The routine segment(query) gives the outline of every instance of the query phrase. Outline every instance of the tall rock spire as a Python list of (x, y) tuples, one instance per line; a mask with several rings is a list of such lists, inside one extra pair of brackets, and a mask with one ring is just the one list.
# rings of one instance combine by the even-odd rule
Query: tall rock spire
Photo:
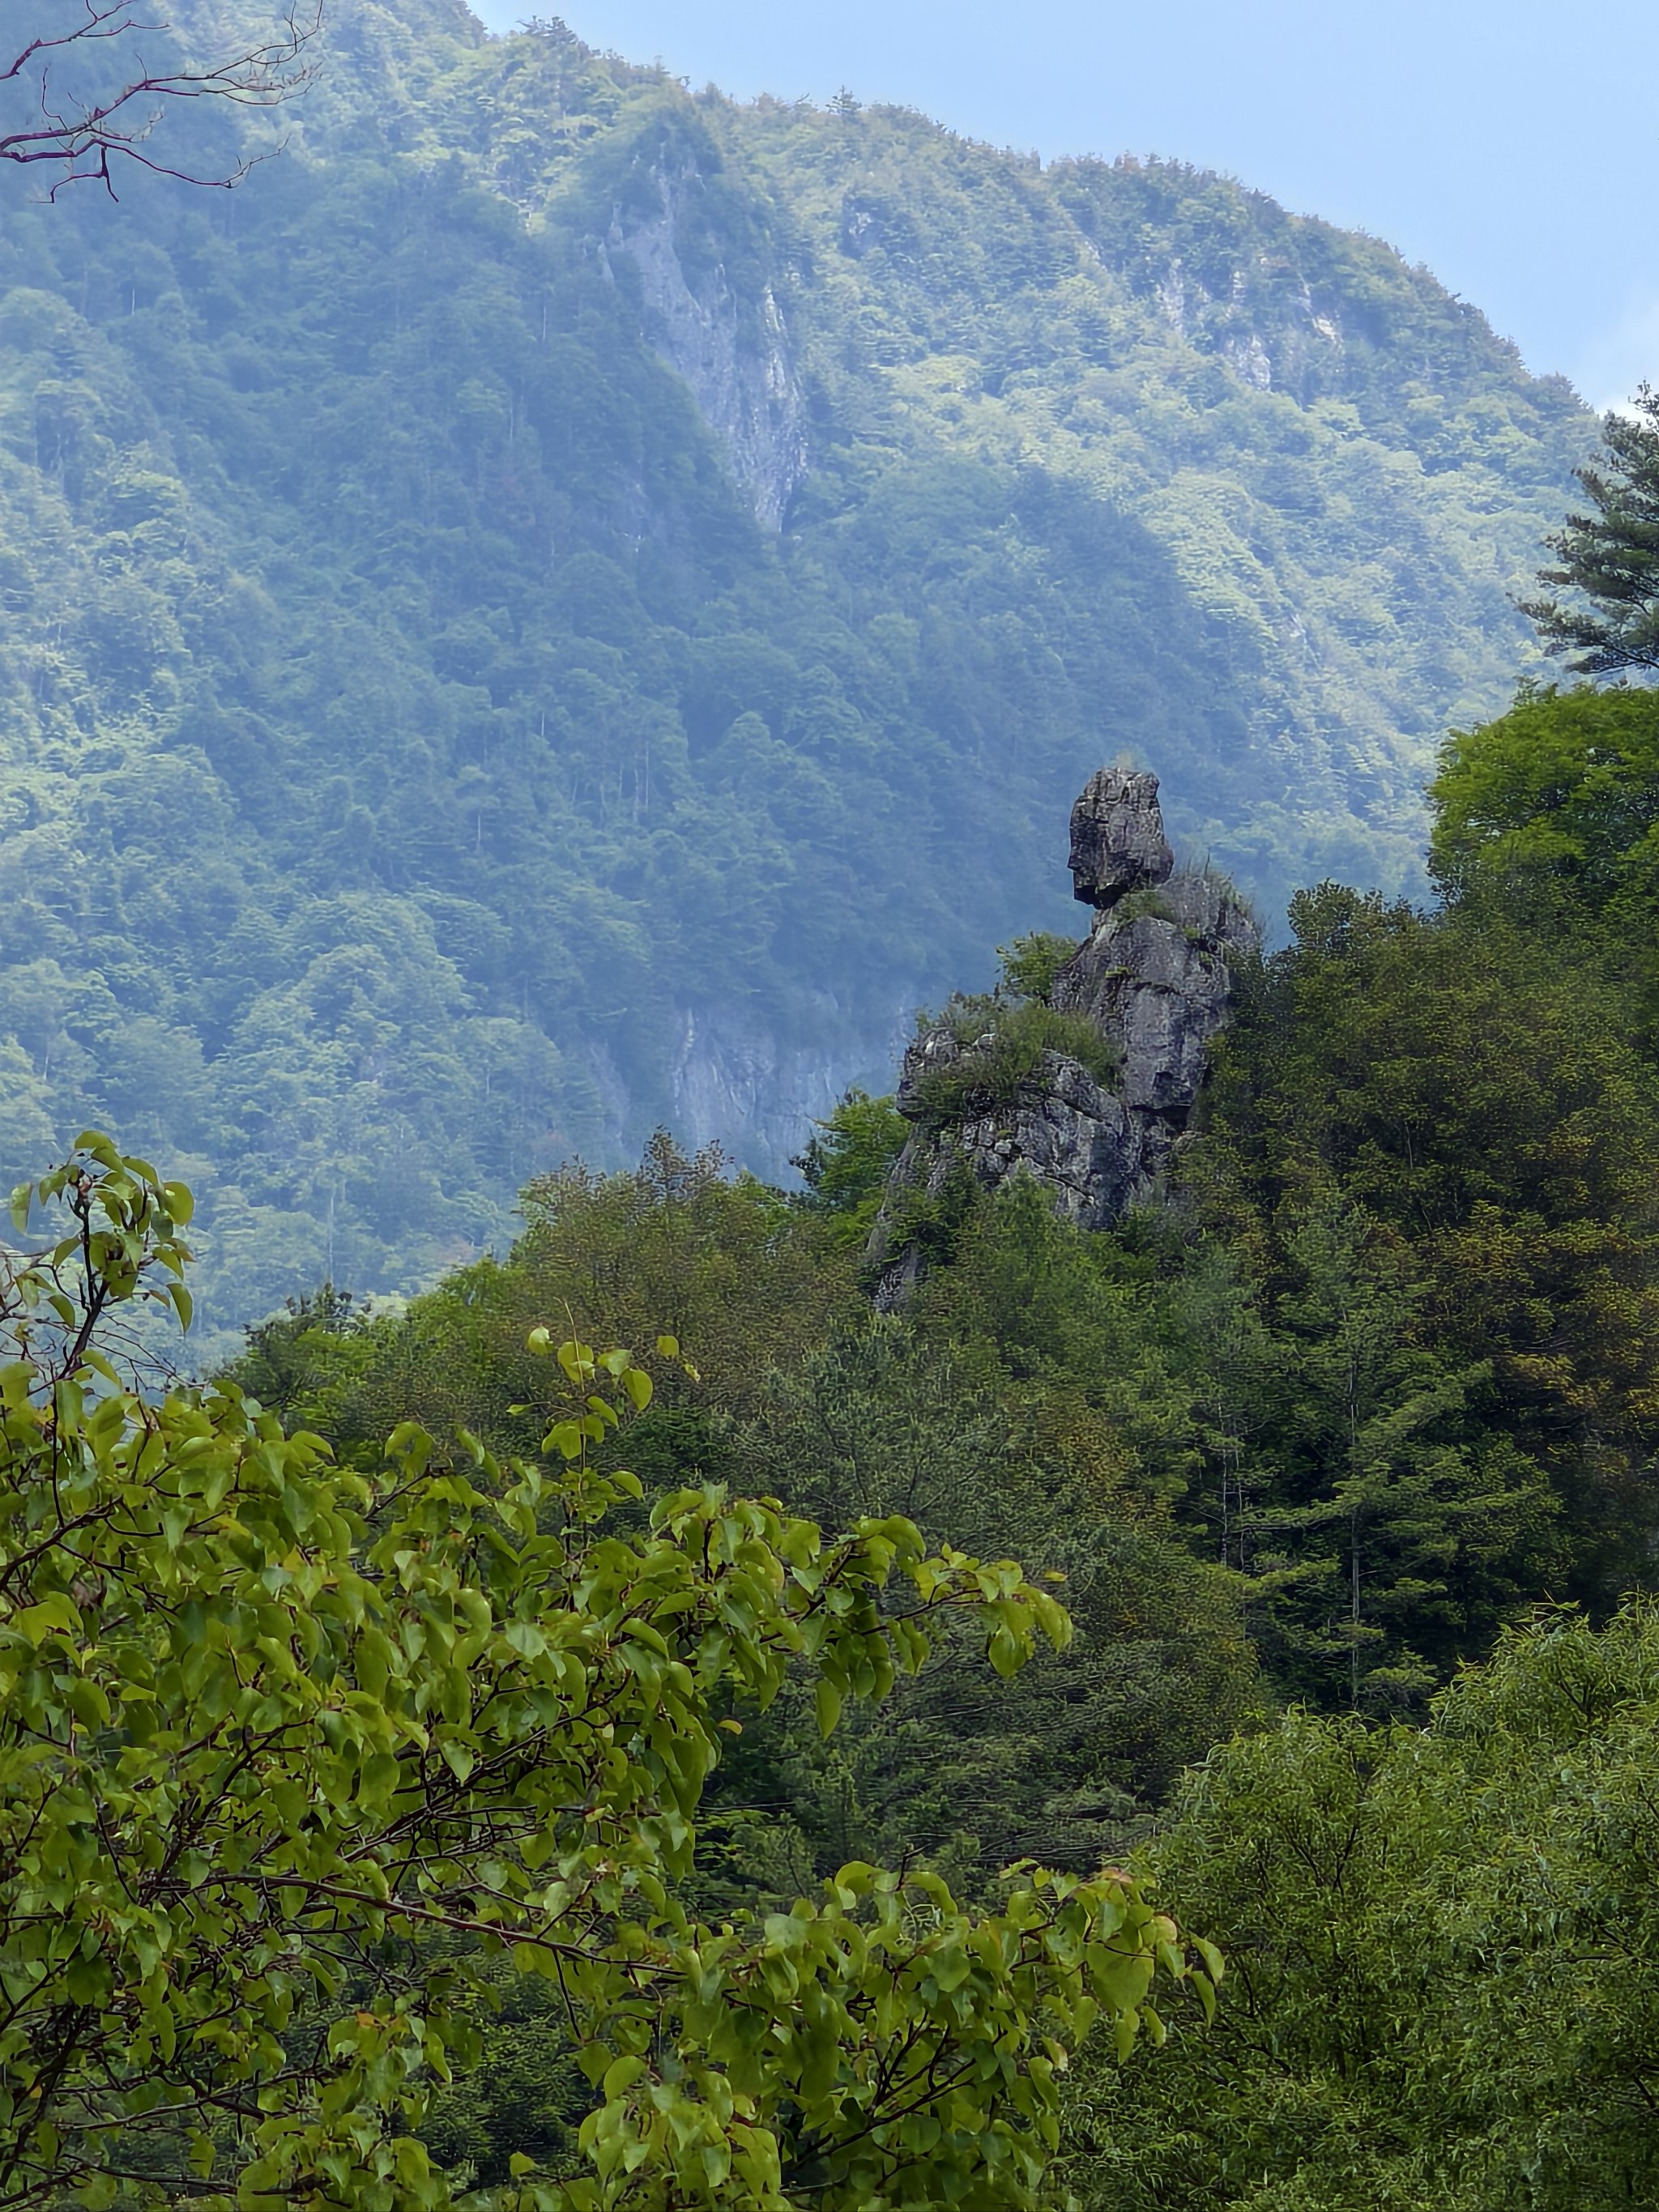
[(955, 1001), (918, 1036), (907, 1052), (896, 1103), (915, 1126), (894, 1170), (866, 1255), (882, 1306), (901, 1304), (921, 1273), (925, 1249), (916, 1221), (944, 1206), (964, 1174), (989, 1191), (1023, 1170), (1048, 1189), (1063, 1214), (1085, 1229), (1107, 1229), (1155, 1190), (1199, 1096), (1212, 1042), (1226, 1021), (1232, 988), (1231, 962), (1257, 947), (1255, 926), (1230, 884), (1205, 872), (1177, 872), (1164, 830), (1156, 775), (1104, 768), (1091, 779), (1072, 811), (1070, 866), (1076, 897), (1097, 909), (1091, 933), (1057, 973), (1047, 999), (1053, 1030), (1010, 1083), (1006, 1042), (1016, 1001)]

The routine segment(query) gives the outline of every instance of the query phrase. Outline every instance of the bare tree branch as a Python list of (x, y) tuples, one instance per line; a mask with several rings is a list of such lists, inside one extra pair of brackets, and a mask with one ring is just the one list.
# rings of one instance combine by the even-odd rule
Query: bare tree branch
[(244, 155), (226, 173), (201, 174), (159, 157), (149, 143), (170, 102), (222, 100), (242, 107), (271, 108), (283, 104), (306, 88), (316, 72), (305, 51), (322, 28), (322, 0), (290, 0), (270, 37), (222, 61), (178, 68), (149, 69), (137, 51), (107, 92), (82, 94), (58, 89), (61, 62), (112, 42), (167, 33), (166, 21), (141, 20), (128, 0), (81, 0), (82, 16), (64, 31), (36, 36), (0, 67), (0, 86), (16, 82), (33, 91), (33, 114), (15, 128), (0, 124), (0, 161), (58, 169), (46, 197), (53, 200), (68, 184), (96, 181), (116, 198), (112, 165), (125, 160), (145, 170), (188, 183), (228, 189), (240, 181), (264, 155)]

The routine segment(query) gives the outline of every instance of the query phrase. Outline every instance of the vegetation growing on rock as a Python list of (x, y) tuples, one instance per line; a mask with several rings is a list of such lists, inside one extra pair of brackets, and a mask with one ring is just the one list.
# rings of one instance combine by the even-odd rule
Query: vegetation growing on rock
[[(0, 1101), (8, 1144), (61, 1164), (14, 1195), (21, 1247), (0, 1256), (0, 2200), (24, 2208), (576, 2212), (1535, 2212), (1653, 2201), (1659, 1506), (1659, 720), (1650, 690), (1509, 687), (1504, 568), (1580, 447), (1583, 416), (1390, 254), (1170, 164), (1024, 164), (889, 110), (735, 107), (590, 52), (556, 22), (493, 43), (449, 0), (351, 16), (301, 149), (263, 201), (1, 228)], [(1606, 675), (1650, 659), (1655, 407), (1644, 401), (1558, 539), (1544, 636)], [(152, 1324), (193, 1320), (188, 1184), (64, 1118), (91, 1101), (201, 1168), (221, 1297), (286, 1301), (205, 1383), (173, 1376)], [(1082, 945), (1059, 934), (1057, 810), (1117, 724), (1164, 775), (1177, 814), (1261, 890), (1329, 866), (1271, 950), (1218, 870), (1175, 870), (1151, 767), (1100, 769), (1073, 813), (1073, 885), (1096, 917)], [(924, 988), (966, 981), (994, 936), (1035, 923), (912, 1047), (895, 1099), (835, 1086)], [(634, 1171), (611, 1164), (659, 1110), (777, 1152), (817, 1109), (792, 1192), (657, 1128)], [(1413, 905), (1411, 773), (1445, 722), (1429, 859), (1441, 903)], [(215, 173), (255, 142), (202, 118)], [(477, 1255), (515, 1184), (519, 1233)]]
[[(1594, 428), (1565, 386), (1533, 379), (1474, 313), (1383, 247), (1176, 164), (1032, 166), (894, 110), (732, 105), (595, 52), (554, 23), (491, 41), (453, 0), (343, 10), (318, 46), (319, 82), (282, 119), (289, 149), (228, 196), (157, 190), (38, 210), (10, 185), (0, 237), (0, 1165), (16, 1176), (93, 1121), (187, 1166), (199, 1193), (204, 1325), (276, 1309), (300, 1284), (404, 1290), (509, 1233), (516, 1188), (573, 1152), (610, 1168), (635, 1158), (659, 1121), (776, 1176), (849, 1080), (878, 1090), (909, 1008), (990, 982), (992, 947), (1023, 927), (1067, 925), (1051, 827), (1087, 772), (1122, 746), (1162, 775), (1176, 830), (1273, 908), (1322, 872), (1405, 888), (1419, 864), (1419, 783), (1441, 732), (1502, 706), (1524, 631), (1510, 605)], [(173, 114), (170, 145), (203, 173), (270, 140), (260, 118)], [(225, 10), (181, 0), (175, 26), (221, 52)]]

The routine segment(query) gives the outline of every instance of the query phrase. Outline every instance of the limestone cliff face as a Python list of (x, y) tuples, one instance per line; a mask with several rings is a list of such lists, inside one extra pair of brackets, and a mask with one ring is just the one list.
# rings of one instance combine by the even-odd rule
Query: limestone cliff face
[(1334, 301), (1322, 301), (1282, 252), (1258, 251), (1229, 270), (1225, 281), (1213, 290), (1201, 282), (1180, 253), (1151, 268), (1127, 271), (1149, 295), (1177, 337), (1197, 349), (1219, 355), (1242, 382), (1255, 389), (1286, 391), (1303, 405), (1341, 389), (1347, 354), (1341, 311)]
[(680, 1015), (678, 1044), (667, 1073), (671, 1127), (692, 1146), (729, 1139), (733, 1129), (744, 1133), (746, 1164), (764, 1175), (784, 1181), (815, 1121), (828, 1115), (850, 1084), (869, 1078), (869, 1070), (841, 1041), (847, 1028), (838, 1008), (830, 1002), (822, 1006), (823, 1041), (781, 1040), (772, 1027), (730, 1008), (684, 1009)]
[(763, 284), (757, 300), (740, 299), (720, 262), (689, 269), (677, 239), (686, 200), (702, 188), (696, 164), (690, 156), (662, 161), (651, 173), (661, 210), (646, 217), (617, 210), (606, 244), (611, 255), (626, 254), (638, 272), (649, 337), (656, 350), (689, 386), (704, 419), (723, 447), (731, 472), (750, 495), (757, 520), (769, 531), (779, 531), (807, 465), (805, 410), (786, 322), (770, 283)]
[(1225, 1022), (1231, 988), (1230, 958), (1255, 947), (1255, 927), (1231, 888), (1206, 876), (1182, 874), (1122, 908), (1101, 911), (1090, 936), (1057, 977), (1051, 997), (1057, 1010), (1085, 1014), (1121, 1051), (1117, 1093), (1137, 1132), (1139, 1178), (1142, 1184), (1160, 1170), (1186, 1124), (1206, 1073), (1209, 1044)]
[(690, 1151), (716, 1144), (763, 1178), (784, 1184), (792, 1180), (793, 1158), (851, 1085), (879, 1089), (908, 1033), (917, 988), (913, 981), (895, 982), (890, 1006), (875, 1017), (878, 1045), (860, 1048), (858, 1028), (846, 1006), (827, 994), (813, 994), (803, 1009), (808, 1018), (783, 1036), (775, 1022), (727, 1005), (684, 1005), (676, 1009), (659, 1081), (647, 1086), (637, 1069), (629, 1071), (603, 1044), (589, 1046), (580, 1063), (596, 1104), (603, 1158), (635, 1158), (654, 1127), (665, 1127)]
[[(926, 1255), (916, 1218), (940, 1204), (963, 1173), (990, 1190), (1024, 1170), (1046, 1188), (1066, 1218), (1085, 1229), (1108, 1229), (1154, 1188), (1188, 1121), (1206, 1070), (1209, 1047), (1228, 1018), (1233, 959), (1255, 947), (1257, 933), (1241, 902), (1224, 883), (1204, 874), (1177, 873), (1164, 832), (1155, 776), (1102, 769), (1081, 794), (1073, 814), (1071, 866), (1077, 897), (1097, 909), (1092, 932), (1056, 975), (1047, 997), (1054, 1013), (1083, 1019), (1116, 1070), (1107, 1079), (1065, 1050), (1044, 1050), (1012, 1091), (995, 1077), (998, 1036), (994, 1017), (982, 1036), (966, 1036), (950, 1018), (921, 1034), (907, 1051), (896, 1103), (915, 1126), (897, 1163), (867, 1253), (881, 1306), (901, 1304), (920, 1276)], [(947, 1117), (938, 1109), (942, 1097), (959, 1103)]]

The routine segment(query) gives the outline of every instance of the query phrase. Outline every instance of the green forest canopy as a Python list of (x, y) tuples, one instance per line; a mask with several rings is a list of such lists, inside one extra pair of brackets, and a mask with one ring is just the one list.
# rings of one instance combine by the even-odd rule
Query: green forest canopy
[[(205, 1314), (226, 1324), (327, 1274), (368, 1289), (410, 1285), (505, 1235), (515, 1188), (568, 1156), (618, 1165), (661, 1121), (776, 1174), (850, 1079), (879, 1088), (910, 1006), (985, 976), (994, 943), (1066, 916), (1059, 844), (1069, 799), (1099, 762), (1127, 749), (1163, 775), (1175, 825), (1273, 907), (1321, 872), (1395, 889), (1417, 882), (1420, 781), (1442, 731), (1501, 706), (1523, 640), (1507, 592), (1528, 575), (1593, 426), (1564, 385), (1532, 379), (1475, 313), (1385, 248), (1177, 165), (1032, 164), (896, 110), (733, 105), (591, 51), (556, 24), (492, 41), (459, 6), (341, 0), (313, 90), (280, 118), (289, 148), (228, 195), (161, 189), (36, 208), (12, 179), (0, 244), (0, 1129), (15, 1175), (94, 1121), (180, 1164), (201, 1190)], [(171, 117), (207, 169), (270, 142), (270, 118)], [(182, 35), (253, 15), (183, 6)]]
[[(1239, 975), (1238, 1012), (1169, 1194), (1108, 1235), (1069, 1229), (1032, 1181), (960, 1200), (908, 1311), (873, 1316), (860, 1279), (860, 1226), (902, 1130), (889, 1103), (854, 1097), (821, 1130), (804, 1193), (792, 1197), (659, 1139), (631, 1175), (553, 1174), (527, 1187), (519, 1244), (379, 1319), (318, 1299), (254, 1330), (234, 1378), (368, 1471), (393, 1419), (468, 1430), (499, 1455), (531, 1449), (551, 1402), (526, 1331), (555, 1305), (577, 1329), (641, 1340), (665, 1321), (699, 1352), (700, 1377), (668, 1370), (625, 1447), (651, 1497), (713, 1477), (834, 1522), (895, 1511), (1060, 1588), (1076, 1630), (1069, 1649), (994, 1684), (962, 1638), (826, 1741), (799, 1686), (732, 1744), (709, 1791), (696, 1881), (712, 1911), (802, 1894), (851, 1852), (939, 1869), (959, 1896), (988, 1903), (1022, 1856), (1081, 1873), (1126, 1855), (1179, 1921), (1218, 1941), (1229, 1963), (1212, 2030), (1179, 2009), (1168, 2041), (1129, 2063), (1088, 2051), (1066, 2084), (1064, 2157), (1047, 2183), (1097, 2212), (1553, 2212), (1651, 2196), (1657, 1923), (1652, 1908), (1659, 1342), (1654, 936), (1643, 810), (1629, 803), (1659, 730), (1659, 693), (1533, 690), (1509, 716), (1449, 743), (1435, 790), (1437, 867), (1452, 896), (1436, 915), (1329, 884), (1292, 902), (1291, 944)], [(490, 2032), (491, 2063), (433, 2110), (429, 2140), (487, 2177), (568, 2129), (522, 2008)]]
[[(930, 1267), (902, 1315), (873, 1316), (860, 1278), (862, 1231), (901, 1131), (889, 1102), (852, 1093), (822, 1118), (794, 1194), (658, 1135), (628, 1174), (550, 1165), (522, 1182), (520, 1235), (398, 1310), (368, 1314), (331, 1283), (253, 1330), (205, 1392), (137, 1394), (113, 1364), (69, 1375), (147, 1283), (183, 1316), (186, 1192), (99, 1139), (44, 1186), (88, 1235), (3, 1275), (9, 2107), (33, 2193), (67, 2155), (94, 2211), (188, 2159), (197, 2180), (437, 2204), (453, 2189), (514, 2191), (524, 2209), (726, 2202), (1052, 2203), (1069, 2190), (1091, 2212), (1564, 2212), (1652, 2191), (1659, 1133), (1650, 786), (1659, 696), (1523, 685), (1496, 720), (1456, 710), (1431, 797), (1439, 910), (1328, 880), (1288, 902), (1289, 941), (1237, 970), (1235, 1018), (1169, 1188), (1109, 1236), (1068, 1229), (1037, 1188), (963, 1187), (934, 1223)], [(270, 1272), (318, 1255), (430, 1263), (452, 1158), (416, 1124), (459, 1070), (483, 1100), (564, 1099), (581, 1084), (625, 1127), (682, 1015), (730, 1019), (736, 968), (705, 1002), (696, 901), (743, 883), (744, 837), (775, 833), (773, 895), (817, 854), (825, 793), (891, 799), (906, 730), (938, 749), (914, 788), (913, 857), (990, 840), (993, 805), (1032, 836), (1064, 716), (951, 750), (1024, 649), (1027, 602), (1006, 593), (1034, 514), (1157, 538), (1073, 468), (997, 453), (1031, 363), (905, 384), (993, 263), (868, 191), (836, 204), (868, 350), (843, 347), (838, 506), (829, 464), (775, 498), (799, 427), (787, 404), (725, 421), (722, 454), (680, 396), (678, 445), (641, 331), (685, 355), (673, 282), (814, 360), (813, 312), (791, 325), (766, 257), (785, 233), (708, 184), (738, 135), (985, 160), (909, 119), (791, 110), (743, 117), (575, 52), (556, 32), (529, 48), (617, 94), (567, 166), (610, 191), (602, 231), (565, 234), (572, 279), (640, 374), (635, 502), (557, 517), (519, 618), (416, 669), (410, 652), (492, 528), (510, 550), (501, 454), (556, 418), (468, 399), (444, 508), (420, 438), (386, 462), (394, 406), (264, 447), (198, 438), (243, 495), (211, 508), (163, 419), (201, 337), (184, 290), (92, 327), (89, 240), (82, 301), (38, 282), (9, 325), (37, 349), (13, 391), (11, 487), (58, 533), (49, 603), (21, 537), (19, 948), (5, 973), (17, 1141), (52, 1140), (52, 1115), (119, 1086), (162, 1137), (188, 1115), (205, 1163), (264, 1158), (273, 1178), (220, 1187), (225, 1222)], [(594, 755), (592, 784), (570, 772), (595, 724), (567, 707), (560, 742), (515, 786), (493, 752), (507, 692), (496, 655), (574, 640), (585, 712), (653, 670), (652, 750)], [(1150, 265), (1158, 312), (1236, 386), (1317, 412), (1327, 356), (1244, 337), (1200, 237)], [(635, 1003), (600, 956), (545, 971), (570, 993), (558, 1044), (465, 963), (536, 943), (537, 897), (580, 890), (654, 987)], [(919, 939), (972, 964), (975, 921), (1024, 896), (911, 864), (887, 921), (937, 902)], [(422, 193), (475, 215), (548, 183), (539, 140), (488, 135), (488, 191), (412, 149)], [(708, 517), (726, 518), (720, 592), (813, 616), (828, 680), (808, 697), (793, 633), (707, 629)], [(391, 335), (441, 386), (456, 352), (440, 342), (482, 254), (456, 254), (451, 300), (392, 277)], [(894, 632), (857, 594), (921, 579), (939, 543), (977, 552), (953, 634), (930, 601)], [(1216, 608), (1185, 592), (1189, 697), (1226, 700), (1245, 735), (1266, 695), (1236, 665), (1210, 694)], [(499, 52), (414, 40), (386, 127)], [(1065, 2071), (1085, 1981), (1154, 2047)], [(569, 1943), (559, 2002), (499, 1954), (492, 1919)], [(925, 532), (890, 429), (924, 419), (944, 446)], [(477, 1048), (535, 1030), (551, 1088), (502, 1092)], [(776, 1013), (807, 1004), (812, 931), (768, 935)], [(875, 635), (917, 688), (873, 687), (867, 713), (834, 656)], [(1209, 2032), (1213, 1952), (1185, 1974), (1161, 1905), (1220, 1939), (1231, 1962)], [(1072, 185), (1006, 165), (1029, 202), (1022, 270)], [(930, 1644), (879, 1597), (896, 1563), (917, 1598), (947, 1604)], [(1158, 1936), (1200, 2000), (1140, 2004)], [(112, 436), (100, 375), (155, 434), (141, 455)], [(424, 717), (471, 688), (476, 759)], [(916, 704), (955, 650), (961, 721)], [(898, 2094), (893, 2039), (925, 2060), (925, 2106)], [(1084, 1918), (1129, 1929), (1133, 1957), (1096, 1956)], [(273, 515), (328, 512), (335, 533), (276, 534)], [(1006, 1869), (1028, 1854), (1060, 1871), (1006, 1895)], [(539, 1807), (516, 1853), (471, 1845)], [(611, 134), (636, 94), (649, 163)], [(701, 520), (653, 539), (647, 495)], [(1342, 373), (1383, 426), (1399, 393)], [(561, 794), (568, 870), (538, 842)], [(906, 1946), (901, 2012), (878, 1945)]]
[[(1652, 920), (1634, 787), (1659, 695), (1539, 692), (1448, 747), (1437, 787), (1437, 865), (1454, 894), (1441, 914), (1328, 885), (1297, 899), (1292, 943), (1241, 975), (1238, 1017), (1165, 1201), (1109, 1236), (1065, 1226), (1034, 1184), (957, 1210), (919, 1296), (903, 1316), (872, 1316), (854, 1230), (895, 1139), (891, 1107), (855, 1097), (827, 1119), (804, 1194), (732, 1177), (663, 1138), (635, 1173), (551, 1174), (524, 1194), (525, 1231), (509, 1256), (473, 1262), (401, 1313), (366, 1317), (337, 1291), (253, 1329), (234, 1370), (206, 1392), (139, 1398), (112, 1365), (68, 1382), (85, 1297), (9, 1268), (4, 1323), (9, 1958), (27, 1950), (49, 1972), (13, 2003), (9, 2068), (63, 2049), (52, 1975), (95, 2033), (50, 2142), (14, 2106), (35, 2193), (66, 2154), (95, 2209), (186, 2154), (208, 2185), (292, 2179), (314, 2151), (362, 2201), (440, 2203), (452, 2190), (547, 2191), (540, 2210), (623, 2200), (729, 2202), (770, 2154), (747, 2117), (728, 2147), (714, 2081), (747, 2061), (727, 2007), (667, 2022), (696, 2085), (606, 2058), (642, 2032), (663, 2046), (608, 1948), (580, 1910), (434, 1836), (417, 1860), (443, 1887), (337, 1905), (339, 1850), (394, 1873), (417, 1810), (441, 1827), (457, 1787), (491, 1821), (516, 1817), (499, 1781), (528, 1689), (574, 1635), (641, 1751), (577, 1789), (539, 1756), (510, 1764), (514, 1791), (551, 1790), (568, 1863), (612, 1869), (611, 1792), (672, 1792), (696, 1769), (697, 1845), (658, 1816), (617, 1820), (646, 1872), (661, 1841), (671, 1885), (652, 1943), (766, 1982), (787, 1952), (848, 2024), (826, 2044), (817, 1999), (781, 2003), (777, 2061), (755, 2076), (783, 2179), (774, 2205), (866, 2203), (880, 2160), (933, 2209), (949, 2201), (1036, 2206), (1069, 2191), (1090, 2212), (1564, 2212), (1652, 2186), (1658, 1645), (1650, 1593), (1659, 1504)], [(1097, 2043), (1024, 2091), (1008, 2037), (1028, 2038), (1045, 1986), (1063, 2008), (1079, 1994), (1068, 1882), (1130, 1856), (1175, 1923), (1221, 1943), (1229, 1970), (1206, 2028), (1200, 2003), (1139, 2008), (1150, 2047), (1123, 2063)], [(831, 2085), (881, 2093), (888, 2028), (842, 1917), (912, 1945), (918, 2014), (898, 2029), (976, 2057), (989, 2018), (997, 2081), (988, 2105), (956, 2083), (928, 2118), (907, 2109), (870, 2145), (856, 2114), (801, 2130), (828, 2051)], [(814, 1656), (835, 1691), (889, 1687), (879, 1704), (826, 1699), (813, 1668), (732, 1644), (725, 1571), (698, 1564), (736, 1544), (793, 1573), (805, 1514), (857, 1530), (848, 1609)], [(187, 1194), (94, 1146), (42, 1194), (82, 1206), (122, 1361), (121, 1299), (149, 1285), (190, 1215)], [(884, 1628), (860, 1592), (889, 1540), (925, 1582), (930, 1546), (1024, 1562), (950, 1569), (968, 1601), (886, 1686)], [(404, 1937), (397, 1984), (381, 1984), (392, 1926), (441, 1896), (452, 1920), (510, 1910), (581, 1963), (574, 2021), (546, 1984), (495, 1956), (477, 1926), (423, 1949)], [(662, 1723), (647, 1590), (689, 1668), (752, 1661), (776, 1686), (763, 1713), (696, 1696), (678, 1729)], [(240, 1928), (246, 1860), (263, 1836), (283, 1852), (279, 1875), (308, 1891), (295, 1950)], [(574, 1343), (557, 1368), (544, 1317), (656, 1349), (604, 1364), (637, 1413), (624, 1439)], [(1005, 1984), (953, 1979), (975, 1942), (968, 1914), (1019, 1917), (1037, 1947)], [(187, 1974), (188, 2004), (240, 2008), (221, 2057), (174, 2041), (185, 2001), (153, 1969), (159, 1936)], [(427, 1624), (413, 1655), (372, 1626), (400, 1588)], [(129, 1946), (145, 2021), (110, 2003), (112, 1945)], [(1060, 1623), (1066, 1648), (1012, 1662), (1000, 1633)], [(191, 1878), (150, 1885), (137, 1871), (177, 1848), (182, 1787)], [(848, 1861), (909, 1870), (903, 1920)], [(417, 1990), (422, 2053), (453, 2047), (454, 2077), (410, 2082)], [(435, 1697), (441, 1765), (396, 1727)], [(269, 2079), (256, 2118), (238, 2083), (280, 2054), (298, 2069)], [(133, 2123), (112, 2178), (101, 2147), (113, 2099)], [(1060, 1871), (1008, 1897), (1009, 1863), (1030, 1855)], [(448, 1602), (484, 1642), (464, 1668)], [(273, 1710), (323, 1717), (277, 1742)], [(80, 1816), (85, 1789), (105, 1801), (101, 1823)]]

